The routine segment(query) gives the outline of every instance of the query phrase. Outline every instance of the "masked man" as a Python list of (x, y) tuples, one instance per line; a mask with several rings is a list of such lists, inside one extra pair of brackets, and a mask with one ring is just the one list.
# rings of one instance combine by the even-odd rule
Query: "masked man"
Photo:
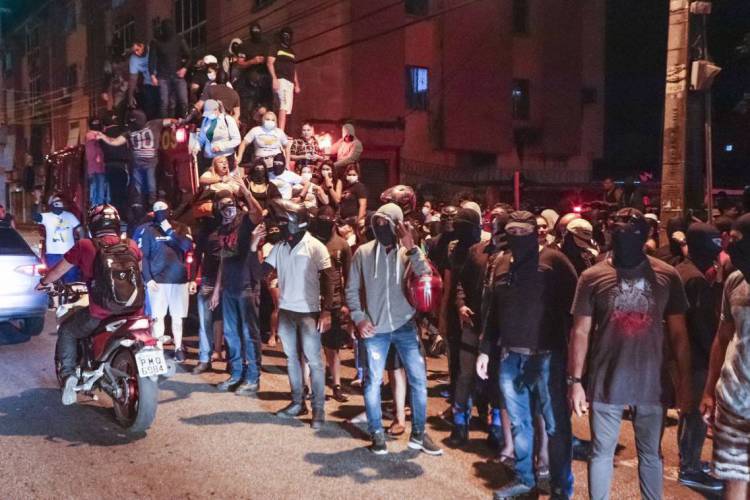
[(292, 114), (294, 95), (301, 92), (296, 66), (296, 55), (292, 47), (293, 33), (291, 27), (285, 27), (280, 30), (278, 43), (269, 52), (266, 61), (267, 67), (272, 79), (272, 86), (279, 103), (279, 128), (283, 131), (285, 127), (287, 116)]
[[(64, 201), (58, 195), (52, 195), (48, 201), (49, 212), (34, 214), (34, 220), (45, 228), (45, 262), (49, 270), (63, 259), (64, 254), (70, 250), (76, 242), (76, 233), (81, 223), (74, 214), (66, 210)], [(79, 272), (77, 268), (71, 268), (60, 278), (65, 283), (78, 281)]]

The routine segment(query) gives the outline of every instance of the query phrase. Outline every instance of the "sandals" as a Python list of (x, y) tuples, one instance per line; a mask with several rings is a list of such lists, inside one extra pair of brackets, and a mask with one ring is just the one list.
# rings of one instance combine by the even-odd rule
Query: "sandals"
[(515, 465), (515, 457), (503, 454), (498, 454), (493, 460), (493, 462), (501, 464), (510, 469), (514, 469)]
[(397, 422), (393, 422), (387, 431), (388, 436), (395, 437), (402, 436), (405, 432), (405, 427)]

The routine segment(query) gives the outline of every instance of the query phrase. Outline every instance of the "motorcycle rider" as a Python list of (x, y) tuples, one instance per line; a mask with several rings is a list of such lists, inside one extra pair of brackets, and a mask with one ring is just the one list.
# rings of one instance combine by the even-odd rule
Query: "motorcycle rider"
[[(87, 218), (91, 238), (80, 239), (48, 273), (40, 280), (39, 289), (44, 289), (75, 267), (79, 269), (83, 279), (87, 284), (88, 292), (92, 291), (92, 280), (94, 273), (94, 265), (98, 251), (94, 238), (104, 245), (114, 245), (120, 241), (120, 216), (112, 205), (104, 204), (90, 208)], [(70, 315), (58, 329), (57, 352), (61, 365), (59, 375), (64, 382), (62, 400), (63, 405), (70, 405), (76, 402), (75, 388), (77, 384), (75, 373), (77, 358), (77, 341), (92, 335), (103, 320), (112, 315), (110, 311), (98, 304), (94, 295), (89, 292), (89, 306), (78, 309)], [(143, 255), (134, 241), (128, 239), (127, 243), (131, 253), (140, 262)]]

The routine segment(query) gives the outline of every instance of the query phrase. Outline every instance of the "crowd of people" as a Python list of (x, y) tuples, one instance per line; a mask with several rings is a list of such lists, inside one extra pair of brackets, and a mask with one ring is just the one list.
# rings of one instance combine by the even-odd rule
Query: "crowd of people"
[[(204, 57), (205, 81), (196, 73), (187, 85), (188, 52), (167, 21), (154, 44), (134, 44), (125, 101), (138, 108), (127, 113), (128, 133), (105, 134), (93, 120), (87, 144), (90, 177), (105, 173), (106, 148), (128, 148), (127, 171), (142, 202), (152, 212), (144, 222), (129, 226), (132, 256), (140, 260), (155, 336), (165, 333), (165, 316), (170, 315), (175, 360), (186, 361), (181, 322), (189, 313), (190, 294), (195, 295), (199, 322), (199, 355), (193, 374), (204, 373), (225, 357), (230, 375), (216, 388), (252, 397), (262, 384), (262, 343), (273, 346), (280, 341), (287, 360), (291, 402), (276, 415), (293, 419), (311, 413), (312, 428), (319, 429), (325, 421), (327, 371), (334, 400), (345, 401), (362, 386), (366, 421), (376, 456), (388, 453), (387, 439), (406, 433), (406, 394), (410, 394), (411, 430), (407, 447), (438, 456), (444, 451), (426, 432), (427, 396), (426, 365), (442, 339), (446, 347), (450, 380), (444, 416), (453, 426), (447, 444), (454, 449), (466, 446), (475, 409), (501, 464), (514, 472), (515, 479), (494, 494), (501, 499), (547, 489), (553, 498), (573, 498), (572, 464), (574, 445), (570, 412), (590, 418), (591, 441), (585, 452), (589, 463), (589, 495), (597, 499), (609, 498), (615, 449), (623, 416), (634, 421), (641, 495), (654, 500), (663, 496), (662, 432), (668, 408), (679, 408), (680, 482), (697, 488), (725, 491), (726, 498), (745, 498), (750, 477), (750, 322), (750, 287), (743, 277), (750, 272), (750, 216), (727, 210), (711, 224), (696, 219), (667, 221), (668, 245), (658, 245), (658, 217), (643, 210), (648, 199), (628, 184), (624, 192), (607, 181), (602, 201), (561, 216), (549, 207), (528, 211), (500, 203), (488, 208), (467, 196), (453, 201), (425, 200), (409, 186), (393, 186), (380, 195), (381, 206), (368, 206), (368, 193), (357, 162), (364, 148), (351, 123), (343, 126), (341, 140), (325, 151), (317, 144), (312, 123), (303, 123), (299, 138), (289, 139), (284, 129), (300, 84), (294, 67), (291, 30), (282, 29), (275, 49), (264, 46), (259, 25), (252, 25), (250, 41), (234, 40), (221, 64), (215, 56)], [(192, 205), (192, 225), (182, 224), (155, 191), (156, 147), (162, 128), (170, 125), (172, 104), (202, 123), (194, 147), (200, 168), (200, 190)], [(59, 260), (42, 282), (49, 283), (77, 270), (89, 282), (97, 247), (73, 234), (79, 222), (68, 217), (60, 197), (38, 218), (47, 228), (48, 256)], [(119, 212), (107, 202), (123, 181), (91, 182), (92, 208), (86, 220), (92, 239), (107, 241), (121, 231)], [(107, 312), (93, 303), (59, 328), (60, 344), (66, 351), (63, 375), (75, 368), (70, 339), (86, 336)], [(382, 427), (381, 389), (385, 371), (393, 388), (395, 410), (390, 427)], [(347, 392), (341, 384), (341, 351), (354, 348), (358, 376)], [(701, 456), (708, 424), (713, 425), (713, 459), (710, 473)], [(70, 384), (64, 385), (63, 402), (75, 402)], [(221, 317), (224, 326), (217, 336), (213, 325)], [(191, 96), (197, 96), (191, 111), (186, 109)]]

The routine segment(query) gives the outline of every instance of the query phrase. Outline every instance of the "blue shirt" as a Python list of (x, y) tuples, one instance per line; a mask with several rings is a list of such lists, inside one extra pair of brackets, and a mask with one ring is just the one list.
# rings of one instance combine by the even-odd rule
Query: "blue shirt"
[(143, 78), (144, 85), (152, 86), (151, 76), (149, 70), (149, 56), (147, 52), (144, 55), (140, 57), (132, 53), (129, 59), (129, 72), (131, 75), (140, 74)]

